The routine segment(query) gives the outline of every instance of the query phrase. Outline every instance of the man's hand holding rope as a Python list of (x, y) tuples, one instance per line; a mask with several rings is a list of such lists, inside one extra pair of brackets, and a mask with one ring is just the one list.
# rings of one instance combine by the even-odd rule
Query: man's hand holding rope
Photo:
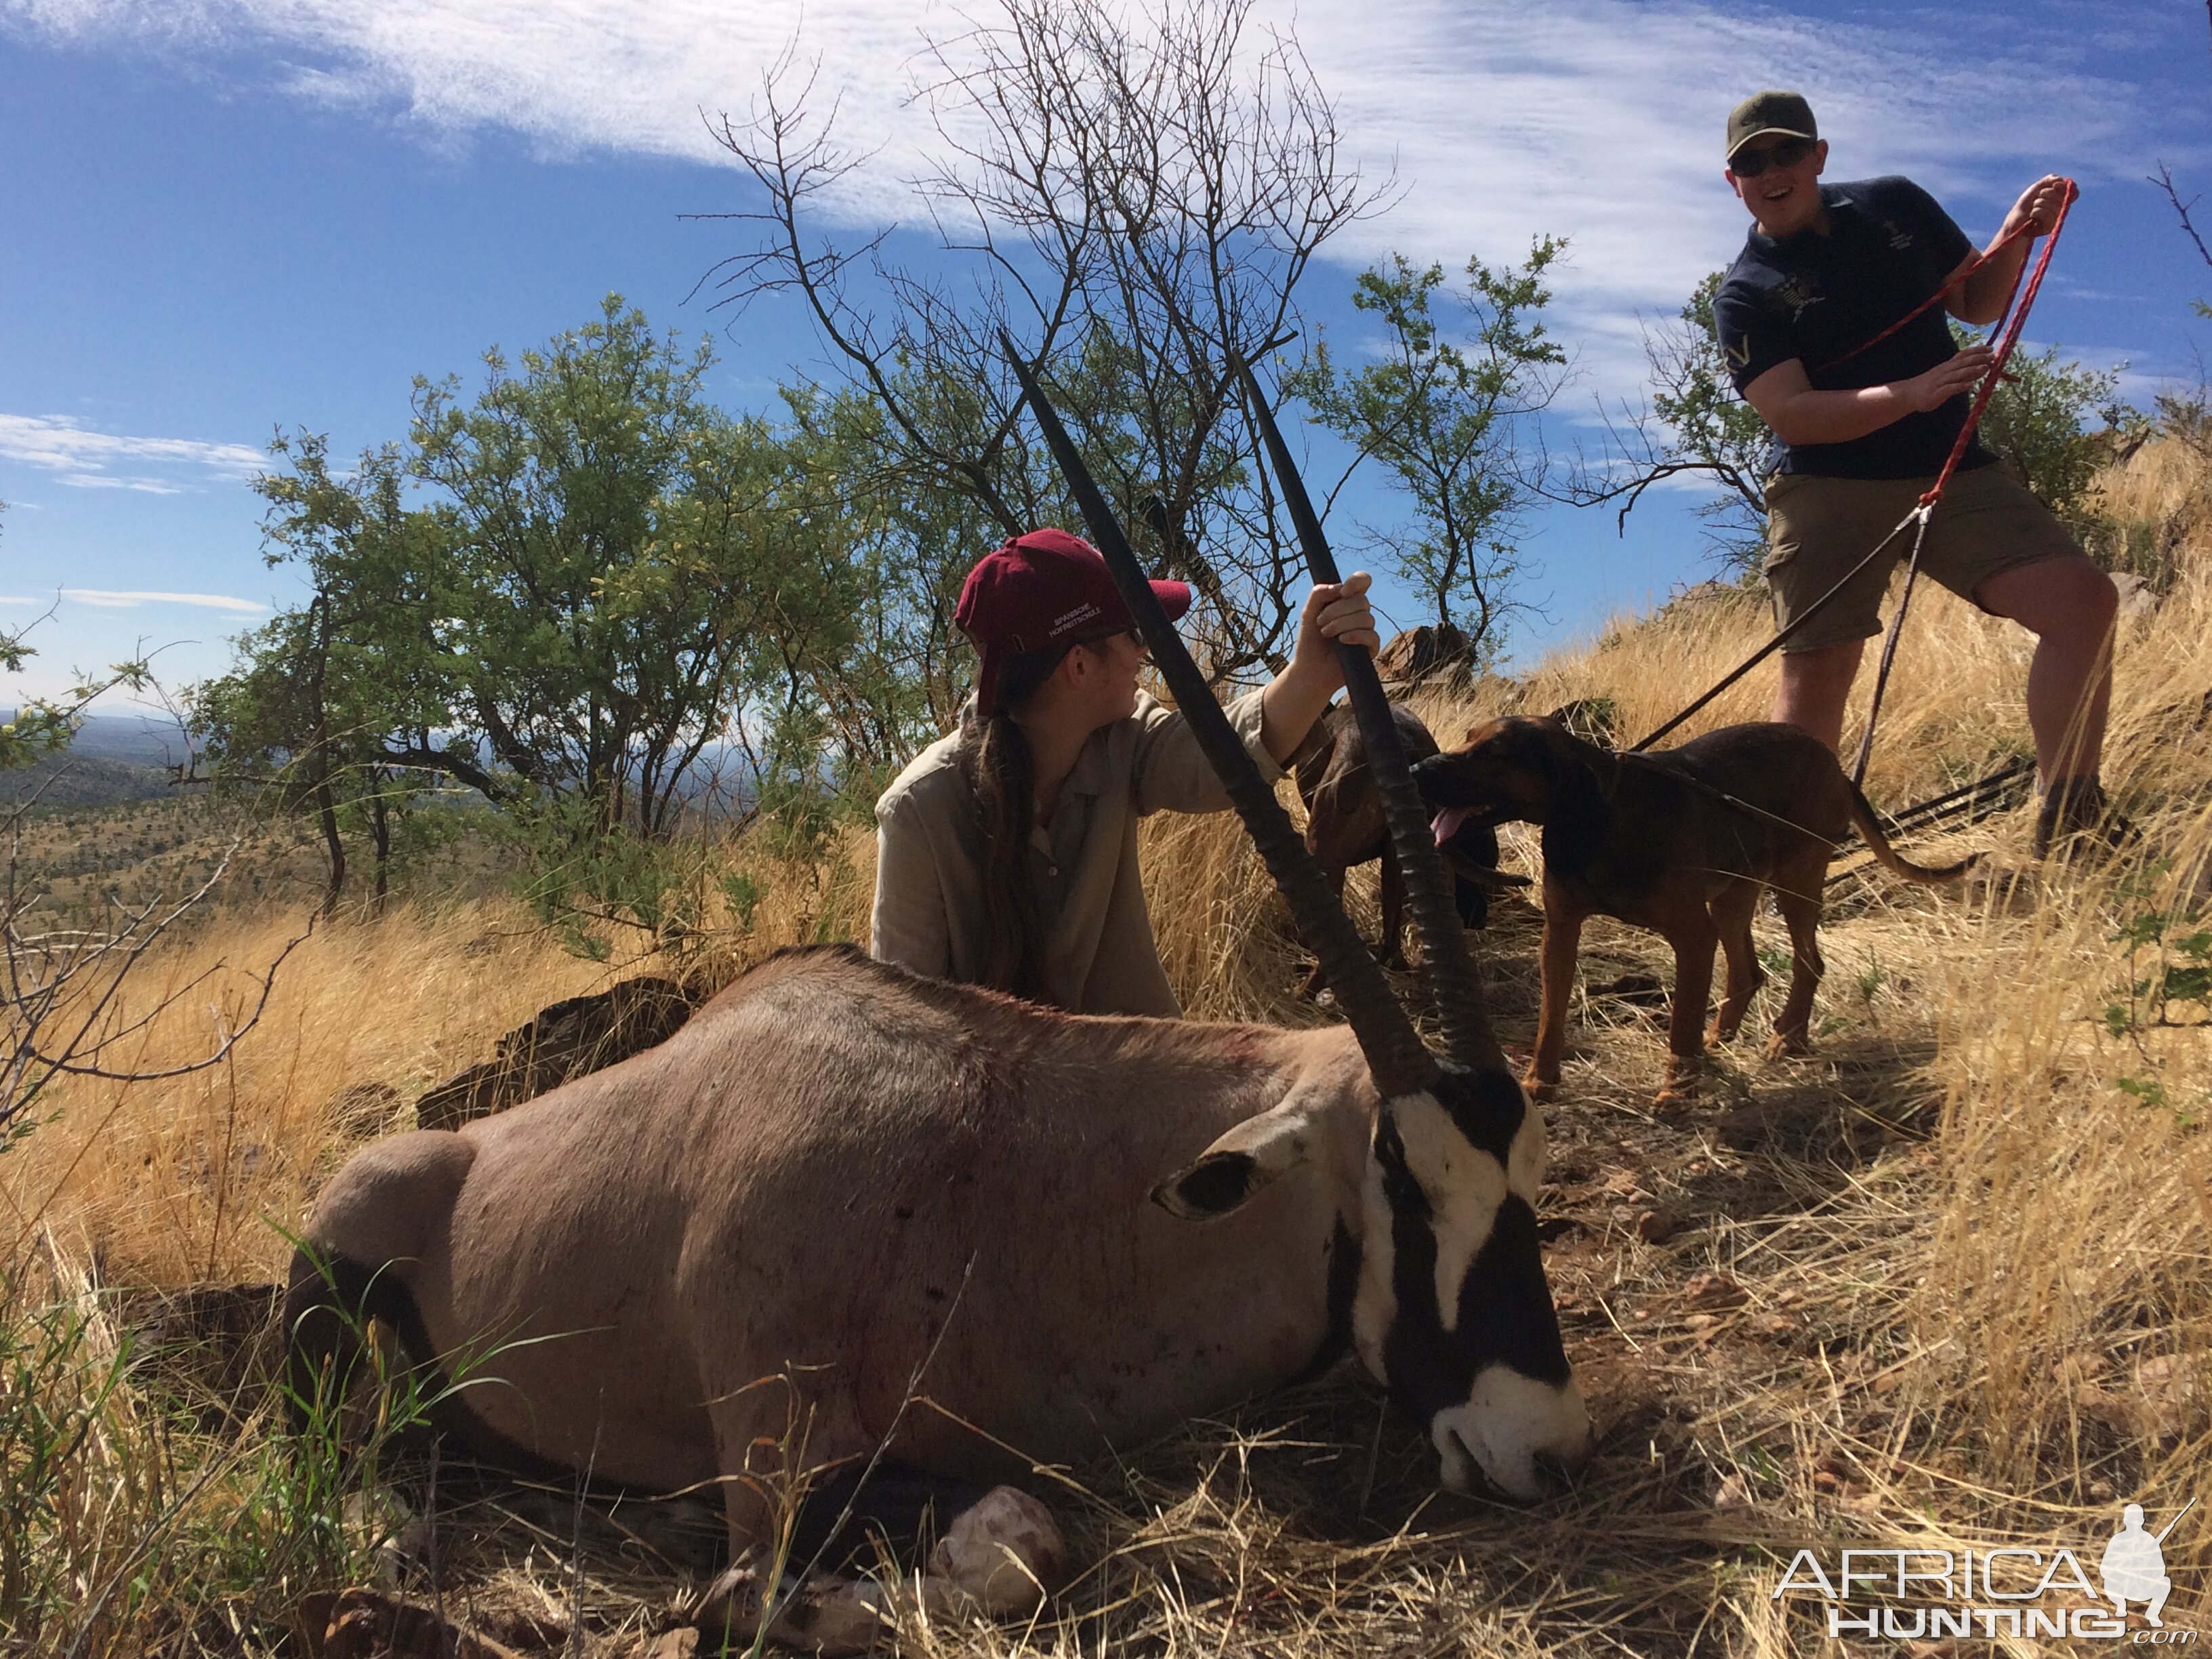
[(1971, 270), (1951, 310), (1964, 321), (1979, 325), (1994, 323), (2003, 314), (2016, 284), (2032, 239), (2051, 234), (2064, 207), (2073, 199), (2075, 186), (2063, 176), (2051, 173), (2030, 184), (2010, 210), (1990, 249), (1970, 260)]

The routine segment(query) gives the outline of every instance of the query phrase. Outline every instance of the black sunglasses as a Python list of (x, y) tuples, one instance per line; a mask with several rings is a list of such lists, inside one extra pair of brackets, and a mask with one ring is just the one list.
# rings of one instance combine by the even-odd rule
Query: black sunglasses
[(1788, 167), (1801, 162), (1814, 148), (1816, 141), (1796, 137), (1762, 149), (1740, 151), (1729, 163), (1730, 172), (1738, 178), (1747, 179), (1758, 177), (1771, 166)]
[(1118, 639), (1125, 639), (1139, 649), (1146, 648), (1146, 642), (1140, 627), (1133, 624), (1127, 628), (1100, 635), (1087, 635), (1073, 642), (1097, 648), (1109, 644)]

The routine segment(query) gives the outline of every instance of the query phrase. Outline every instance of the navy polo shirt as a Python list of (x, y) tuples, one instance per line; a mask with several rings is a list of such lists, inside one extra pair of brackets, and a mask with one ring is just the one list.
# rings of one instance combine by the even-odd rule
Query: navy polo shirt
[[(1826, 234), (1810, 229), (1778, 240), (1754, 228), (1715, 296), (1717, 334), (1738, 392), (1781, 362), (1800, 359), (1816, 390), (1855, 390), (1913, 377), (1944, 362), (1956, 350), (1943, 306), (1932, 307), (1896, 334), (1867, 349), (1856, 349), (1934, 295), (1973, 249), (1966, 235), (1927, 192), (1901, 176), (1821, 185), (1829, 222)], [(1777, 471), (1858, 478), (1910, 478), (1938, 472), (1969, 413), (1972, 399), (1963, 392), (1933, 410), (1913, 413), (1849, 442), (1792, 446), (1776, 439), (1771, 465)], [(1960, 470), (1988, 465), (1994, 458), (1977, 443), (1969, 444)]]

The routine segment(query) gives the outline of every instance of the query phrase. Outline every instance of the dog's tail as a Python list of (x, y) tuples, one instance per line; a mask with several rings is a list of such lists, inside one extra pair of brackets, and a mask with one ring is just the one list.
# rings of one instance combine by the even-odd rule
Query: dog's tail
[(1845, 781), (1850, 793), (1851, 820), (1878, 863), (1894, 873), (1919, 883), (1929, 884), (1954, 879), (1965, 874), (1980, 860), (1981, 854), (1972, 854), (1956, 863), (1942, 867), (1929, 867), (1911, 862), (1895, 851), (1881, 829), (1878, 815), (1861, 790), (1846, 777)]

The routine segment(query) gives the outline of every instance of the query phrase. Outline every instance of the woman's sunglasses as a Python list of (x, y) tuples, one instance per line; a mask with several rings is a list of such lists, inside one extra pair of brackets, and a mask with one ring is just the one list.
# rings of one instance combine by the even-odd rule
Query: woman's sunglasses
[(1126, 629), (1117, 630), (1101, 635), (1090, 635), (1074, 642), (1095, 647), (1105, 646), (1118, 639), (1123, 639), (1140, 649), (1146, 648), (1146, 643), (1140, 626), (1133, 625)]
[(1729, 170), (1738, 178), (1747, 179), (1759, 177), (1771, 166), (1786, 168), (1796, 165), (1813, 151), (1816, 141), (1802, 138), (1790, 138), (1765, 149), (1741, 151), (1729, 161)]

